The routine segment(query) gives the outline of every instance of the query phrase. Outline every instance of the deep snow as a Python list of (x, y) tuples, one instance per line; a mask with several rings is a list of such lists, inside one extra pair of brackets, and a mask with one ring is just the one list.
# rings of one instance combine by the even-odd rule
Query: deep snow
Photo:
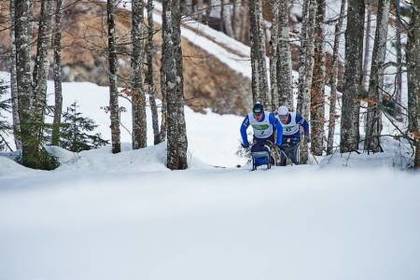
[[(63, 165), (51, 172), (30, 170), (17, 164), (9, 158), (0, 155), (0, 280), (73, 280), (140, 279), (144, 280), (235, 279), (281, 279), (306, 280), (367, 279), (371, 280), (420, 279), (420, 237), (420, 173), (399, 170), (410, 164), (410, 150), (405, 144), (389, 138), (383, 139), (385, 153), (372, 155), (349, 154), (318, 158), (319, 165), (276, 167), (269, 171), (248, 172), (248, 166), (239, 169), (232, 166), (246, 162), (235, 153), (239, 145), (239, 128), (242, 118), (237, 116), (195, 113), (186, 106), (186, 119), (189, 143), (190, 170), (170, 171), (165, 168), (165, 144), (136, 151), (130, 150), (130, 134), (122, 128), (123, 153), (111, 155), (109, 147), (80, 153), (72, 153), (56, 147), (48, 147), (58, 157)], [(182, 30), (184, 38), (208, 51), (230, 67), (246, 77), (250, 75), (249, 48), (225, 36), (193, 21), (187, 21), (184, 26), (204, 32), (211, 40), (186, 28)], [(96, 121), (103, 136), (109, 140), (109, 116), (100, 107), (108, 105), (108, 89), (88, 83), (64, 83), (64, 107), (77, 100), (83, 113)], [(130, 103), (121, 98), (119, 103), (128, 110), (122, 113), (122, 124), (130, 130), (131, 116)], [(334, 17), (338, 11), (335, 6), (329, 6), (328, 17)], [(238, 55), (230, 53), (222, 45), (234, 46)], [(385, 121), (385, 133), (394, 134), (393, 128)], [(153, 138), (149, 128), (149, 145)], [(49, 89), (50, 104), (54, 100)], [(6, 73), (0, 73), (1, 77), (8, 79)], [(214, 169), (214, 165), (228, 167)]]

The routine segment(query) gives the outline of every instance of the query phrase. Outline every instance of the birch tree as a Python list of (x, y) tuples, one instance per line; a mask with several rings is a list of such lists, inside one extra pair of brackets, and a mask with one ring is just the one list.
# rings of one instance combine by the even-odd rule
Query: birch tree
[(326, 5), (325, 0), (317, 0), (317, 9), (314, 42), (314, 58), (313, 79), (311, 91), (311, 104), (310, 102), (311, 110), (310, 114), (311, 116), (311, 132), (312, 138), (311, 147), (311, 151), (314, 155), (321, 156), (324, 149), (324, 125), (325, 103), (325, 67), (324, 28), (323, 26), (325, 17), (325, 7)]
[(32, 39), (32, 0), (20, 0), (15, 2), (15, 33), (16, 55), (16, 71), (18, 102), (18, 106), (20, 125), (20, 133), (22, 144), (22, 163), (26, 166), (36, 168), (41, 168), (40, 160), (41, 150), (40, 144), (36, 136), (36, 131), (34, 128), (32, 121), (32, 91), (31, 53)]
[(402, 41), (401, 35), (403, 31), (403, 27), (402, 23), (401, 14), (400, 0), (395, 0), (396, 18), (395, 28), (396, 32), (396, 40), (395, 45), (396, 55), (397, 71), (395, 81), (395, 91), (393, 95), (394, 97), (394, 101), (396, 104), (395, 117), (400, 121), (402, 121), (402, 98), (401, 100), (402, 94), (402, 71), (403, 73), (402, 66), (402, 46), (401, 39)]
[(329, 116), (328, 129), (327, 150), (327, 154), (331, 154), (333, 150), (334, 141), (335, 125), (336, 107), (337, 97), (337, 88), (338, 68), (339, 62), (338, 57), (338, 53), (340, 45), (340, 40), (342, 27), (344, 19), (346, 0), (341, 0), (340, 12), (339, 16), (338, 21), (335, 27), (334, 40), (332, 59), (331, 65), (329, 73), (330, 99)]
[(164, 72), (165, 89), (167, 104), (167, 167), (172, 170), (181, 169), (185, 169), (188, 167), (187, 158), (187, 153), (188, 143), (186, 133), (186, 128), (184, 112), (183, 81), (181, 39), (180, 35), (181, 31), (180, 26), (181, 21), (180, 0), (166, 0), (162, 3), (163, 8), (162, 17), (162, 38), (164, 42), (162, 51)]
[(272, 0), (272, 7), (273, 17), (271, 29), (271, 38), (269, 44), (269, 52), (270, 64), (269, 68), (270, 72), (270, 81), (271, 101), (271, 105), (274, 111), (279, 105), (279, 90), (277, 78), (277, 66), (279, 62), (278, 53), (279, 28), (279, 10), (280, 0)]
[(251, 81), (253, 100), (254, 104), (258, 101), (262, 103), (266, 108), (269, 106), (268, 93), (267, 70), (265, 56), (265, 41), (263, 25), (262, 8), (262, 4), (261, 0), (250, 0), (251, 45), (251, 55), (252, 77), (252, 83)]
[(274, 0), (278, 2), (278, 15), (277, 19), (278, 25), (278, 33), (277, 54), (277, 69), (276, 69), (278, 93), (278, 104), (288, 106), (289, 110), (293, 110), (293, 102), (292, 79), (292, 62), (290, 46), (289, 29), (289, 0)]
[(370, 74), (370, 78), (368, 96), (368, 106), (365, 141), (365, 149), (375, 152), (383, 151), (380, 145), (380, 136), (382, 129), (381, 111), (383, 82), (383, 65), (385, 60), (389, 14), (390, 12), (390, 0), (378, 1), (378, 6), (377, 21), (374, 46), (372, 56), (372, 62)]
[(363, 89), (362, 81), (363, 77), (362, 67), (363, 53), (363, 37), (365, 8), (363, 0), (348, 0), (347, 17), (347, 25), (345, 35), (345, 73), (344, 90), (342, 100), (341, 131), (340, 140), (340, 152), (344, 153), (353, 151), (358, 149), (359, 137), (359, 125), (360, 103), (359, 96)]
[(115, 7), (116, 5), (115, 0), (107, 0), (107, 14), (108, 36), (108, 50), (109, 72), (109, 81), (110, 101), (109, 106), (111, 125), (111, 133), (112, 153), (119, 153), (121, 150), (120, 134), (119, 117), (118, 89), (117, 86), (117, 61), (116, 40), (114, 14)]
[(12, 108), (13, 131), (15, 142), (16, 149), (22, 149), (22, 144), (20, 138), (20, 130), (18, 106), (18, 92), (17, 88), (16, 65), (16, 58), (15, 25), (15, 0), (10, 0), (10, 20), (11, 24), (10, 33), (11, 42), (10, 69), (10, 85)]
[(147, 31), (146, 54), (147, 67), (145, 80), (146, 90), (147, 94), (148, 92), (150, 106), (152, 115), (152, 123), (154, 139), (154, 144), (157, 144), (161, 142), (160, 133), (159, 129), (158, 112), (155, 97), (155, 93), (156, 91), (154, 83), (153, 72), (153, 61), (154, 49), (153, 38), (155, 30), (154, 31), (153, 12), (153, 0), (147, 0)]
[(132, 28), (131, 32), (133, 45), (131, 65), (132, 69), (132, 86), (131, 90), (132, 98), (132, 121), (133, 125), (132, 134), (132, 145), (133, 149), (143, 148), (147, 146), (147, 132), (146, 109), (146, 102), (143, 83), (144, 77), (144, 45), (142, 37), (145, 30), (143, 13), (144, 7), (143, 0), (132, 0)]
[[(299, 69), (299, 90), (297, 106), (297, 111), (300, 112), (305, 119), (309, 120), (310, 108), (309, 110), (313, 71), (314, 41), (314, 30), (317, 5), (316, 0), (305, 0), (304, 3), (303, 16), (304, 16), (302, 25), (301, 36), (300, 64)], [(306, 163), (309, 157), (307, 139), (304, 139), (301, 144), (301, 163)]]
[(232, 11), (230, 3), (230, 0), (222, 0), (222, 18), (221, 18), (224, 25), (224, 30), (226, 34), (233, 38), (234, 36), (233, 26), (232, 21)]
[(374, 0), (366, 0), (366, 13), (367, 11), (366, 20), (366, 26), (364, 34), (364, 45), (363, 66), (363, 83), (362, 81), (364, 92), (367, 94), (369, 86), (369, 73), (370, 73), (369, 69), (370, 63), (369, 64), (370, 59), (371, 49), (371, 40), (372, 18), (372, 5), (371, 5)]
[(55, 104), (52, 134), (52, 144), (58, 146), (60, 143), (60, 130), (62, 110), (63, 103), (62, 88), (62, 74), (61, 57), (62, 45), (61, 47), (62, 17), (63, 13), (62, 6), (63, 0), (55, 0), (56, 4), (55, 13), (54, 17), (55, 19), (53, 30), (53, 43), (54, 61), (53, 66), (54, 82)]
[(33, 77), (33, 118), (33, 125), (39, 145), (42, 138), (44, 125), (44, 118), (47, 102), (46, 98), (47, 94), (47, 83), (49, 68), (48, 52), (51, 40), (51, 34), (50, 30), (51, 26), (51, 14), (52, 0), (41, 0), (41, 11), (38, 29), (37, 52), (34, 66)]

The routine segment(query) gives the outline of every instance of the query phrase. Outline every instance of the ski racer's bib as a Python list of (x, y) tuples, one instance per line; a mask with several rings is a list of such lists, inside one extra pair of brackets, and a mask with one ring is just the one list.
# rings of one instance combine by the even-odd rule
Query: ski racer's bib
[(254, 137), (259, 138), (266, 138), (270, 137), (273, 133), (273, 127), (271, 123), (269, 121), (269, 117), (270, 113), (268, 112), (264, 112), (264, 118), (263, 120), (258, 122), (255, 118), (252, 112), (248, 116), (250, 125), (252, 126), (254, 134)]
[(285, 124), (280, 121), (280, 118), (279, 121), (283, 127), (283, 136), (290, 136), (294, 135), (299, 132), (300, 128), (300, 123), (299, 125), (296, 121), (296, 112), (292, 112), (290, 113), (291, 117), (289, 124)]

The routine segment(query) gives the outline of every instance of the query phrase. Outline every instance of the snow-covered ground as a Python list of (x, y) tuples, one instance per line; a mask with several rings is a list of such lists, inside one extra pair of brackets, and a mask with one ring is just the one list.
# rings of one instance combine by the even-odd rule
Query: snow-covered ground
[[(236, 154), (239, 144), (239, 128), (242, 116), (194, 113), (189, 107), (185, 108), (189, 144), (190, 168), (185, 171), (169, 171), (165, 166), (165, 144), (134, 151), (130, 149), (131, 111), (129, 102), (122, 97), (119, 104), (127, 109), (121, 115), (123, 152), (116, 155), (111, 154), (109, 147), (78, 153), (69, 152), (56, 147), (48, 147), (60, 159), (61, 167), (51, 172), (30, 170), (19, 165), (8, 157), (0, 156), (0, 280), (102, 280), (113, 279), (172, 280), (220, 279), (262, 280), (279, 279), (307, 280), (366, 279), (373, 280), (420, 280), (420, 218), (420, 173), (404, 170), (410, 163), (411, 151), (408, 146), (389, 137), (383, 140), (384, 153), (372, 155), (340, 154), (317, 159), (320, 164), (302, 166), (274, 167), (269, 171), (249, 172), (248, 167), (234, 168), (236, 164), (243, 164), (247, 161)], [(183, 37), (206, 50), (230, 67), (246, 77), (250, 77), (249, 48), (216, 31), (193, 21), (186, 21), (182, 31)], [(88, 83), (64, 83), (64, 108), (77, 100), (81, 111), (99, 125), (98, 130), (106, 140), (110, 138), (109, 116), (100, 108), (108, 105), (108, 88)], [(394, 134), (393, 127), (385, 119), (383, 128), (387, 134)], [(152, 141), (150, 111), (148, 107), (149, 145)], [(53, 102), (52, 83), (49, 83), (49, 104)], [(329, 18), (339, 11), (331, 6)], [(222, 46), (236, 48), (234, 54)], [(0, 73), (0, 78), (8, 79), (7, 73)], [(191, 29), (206, 34), (201, 36)]]
[[(49, 148), (63, 163), (58, 169), (50, 172), (30, 170), (19, 165), (7, 157), (0, 156), (0, 280), (72, 280), (141, 279), (145, 280), (190, 279), (265, 279), (332, 279), (391, 279), (420, 279), (420, 235), (420, 174), (391, 167), (405, 167), (408, 152), (396, 140), (388, 139), (384, 145), (386, 152), (375, 156), (359, 155), (336, 155), (321, 159), (320, 165), (274, 167), (269, 171), (249, 172), (248, 167), (239, 168), (229, 167), (245, 161), (235, 154), (239, 143), (239, 128), (242, 118), (237, 116), (195, 113), (186, 107), (191, 169), (184, 171), (170, 171), (165, 168), (165, 144), (136, 151), (129, 149), (130, 134), (122, 129), (123, 153), (112, 155), (109, 147), (77, 154), (54, 147)], [(108, 89), (88, 83), (64, 83), (64, 101), (65, 107), (77, 100), (83, 113), (96, 121), (103, 136), (109, 138), (109, 116), (99, 107), (107, 105)], [(131, 115), (129, 103), (122, 98), (120, 103), (128, 109), (122, 114), (122, 123), (129, 128)], [(228, 166), (214, 169), (213, 165)]]

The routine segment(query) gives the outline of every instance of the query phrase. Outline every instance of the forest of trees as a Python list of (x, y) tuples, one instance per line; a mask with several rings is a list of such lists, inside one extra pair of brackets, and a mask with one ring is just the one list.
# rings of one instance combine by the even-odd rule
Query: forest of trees
[[(128, 90), (132, 105), (132, 148), (137, 149), (147, 147), (147, 129), (153, 129), (154, 144), (167, 142), (167, 167), (171, 169), (188, 169), (187, 154), (188, 144), (184, 112), (183, 59), (181, 44), (181, 28), (183, 20), (192, 17), (221, 31), (234, 38), (250, 45), (252, 74), (252, 101), (261, 103), (274, 112), (279, 105), (286, 105), (310, 121), (312, 138), (310, 150), (305, 138), (302, 143), (301, 162), (307, 162), (310, 154), (317, 156), (325, 154), (355, 152), (382, 153), (382, 120), (386, 117), (399, 131), (399, 138), (407, 140), (415, 152), (415, 166), (420, 168), (420, 48), (420, 0), (336, 0), (340, 9), (337, 17), (326, 22), (326, 0), (242, 0), (196, 1), (162, 0), (162, 26), (153, 26), (153, 0), (132, 0), (131, 37), (131, 73)], [(7, 5), (0, 6), (9, 8), (9, 28), (11, 43), (7, 53), (10, 61), (10, 73), (11, 109), (13, 117), (12, 130), (17, 148), (21, 150), (21, 164), (32, 168), (53, 169), (59, 164), (44, 148), (45, 144), (59, 145), (63, 129), (61, 43), (61, 36), (63, 12), (78, 0), (9, 0)], [(118, 41), (115, 22), (118, 5), (128, 1), (106, 0), (106, 27), (109, 88), (109, 105), (112, 153), (121, 152), (120, 129), (120, 107), (118, 103)], [(160, 81), (161, 110), (159, 113), (155, 98), (157, 86), (153, 76), (152, 60), (155, 53), (152, 39), (160, 29), (162, 35)], [(50, 64), (53, 71), (55, 101), (51, 138), (45, 141), (46, 126), (45, 118), (48, 108), (46, 102), (47, 82)], [(290, 6), (301, 4), (301, 11), (298, 54), (292, 54), (292, 45), (296, 45), (290, 37)], [(384, 82), (388, 67), (395, 69), (395, 82), (390, 86)], [(334, 42), (327, 42), (325, 36), (326, 24), (334, 26)], [(147, 128), (146, 115), (147, 97), (152, 111), (152, 128)], [(340, 126), (340, 144), (334, 148), (334, 133), (336, 125)], [(396, 53), (396, 62), (385, 61), (389, 51)], [(299, 74), (297, 83), (292, 80), (293, 65)], [(400, 97), (405, 87), (408, 93), (407, 104)], [(388, 34), (391, 27), (396, 35), (391, 44)], [(345, 49), (345, 57), (340, 57), (339, 48)], [(333, 52), (326, 52), (326, 44), (330, 44)], [(373, 17), (377, 26), (371, 32)], [(324, 111), (329, 103), (328, 119)], [(35, 25), (38, 31), (35, 36), (32, 31)], [(35, 8), (39, 16), (35, 21)], [(402, 78), (403, 73), (407, 78), (405, 82)]]

